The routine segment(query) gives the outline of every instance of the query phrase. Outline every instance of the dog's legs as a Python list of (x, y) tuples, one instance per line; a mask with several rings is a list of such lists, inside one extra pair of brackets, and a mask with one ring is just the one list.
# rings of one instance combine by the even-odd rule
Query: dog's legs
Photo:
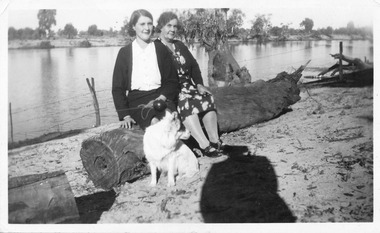
[(170, 156), (168, 160), (168, 187), (175, 186), (174, 173), (175, 163), (174, 165), (175, 161), (175, 160), (174, 156)]
[(151, 178), (150, 186), (156, 186), (157, 182), (157, 167), (151, 163), (149, 163), (151, 172), (152, 180)]

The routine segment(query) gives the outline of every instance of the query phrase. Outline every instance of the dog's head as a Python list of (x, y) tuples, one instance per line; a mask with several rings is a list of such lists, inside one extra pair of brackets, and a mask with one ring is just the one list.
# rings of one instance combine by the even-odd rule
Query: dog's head
[(176, 132), (177, 138), (185, 140), (189, 139), (189, 138), (191, 135), (189, 130), (187, 130), (181, 122), (180, 120), (177, 112), (174, 112), (166, 111), (164, 118), (162, 120), (166, 121), (167, 125), (167, 130), (169, 131)]
[(164, 117), (160, 120), (163, 121), (167, 124), (169, 132), (170, 131), (179, 131), (181, 127), (181, 123), (177, 112), (171, 112), (166, 110), (165, 113)]

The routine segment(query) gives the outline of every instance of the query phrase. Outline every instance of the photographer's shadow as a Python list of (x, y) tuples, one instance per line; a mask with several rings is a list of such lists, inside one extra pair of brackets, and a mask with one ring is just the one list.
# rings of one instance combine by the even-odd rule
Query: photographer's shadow
[(247, 146), (227, 146), (226, 151), (230, 158), (222, 162), (213, 164), (206, 178), (201, 195), (201, 212), (205, 223), (274, 223), (295, 222), (295, 218), (286, 204), (277, 193), (278, 184), (275, 172), (267, 157), (245, 155), (248, 151)]

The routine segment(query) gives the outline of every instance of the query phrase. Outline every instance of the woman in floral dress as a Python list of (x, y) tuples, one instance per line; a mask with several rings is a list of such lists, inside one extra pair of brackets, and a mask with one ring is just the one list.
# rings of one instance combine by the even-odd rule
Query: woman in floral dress
[[(211, 157), (217, 157), (221, 154), (218, 153), (221, 148), (221, 141), (219, 138), (217, 124), (217, 117), (214, 99), (210, 91), (203, 85), (203, 81), (198, 64), (186, 46), (180, 41), (174, 39), (178, 28), (178, 19), (177, 15), (171, 12), (163, 12), (158, 19), (157, 31), (160, 32), (160, 41), (167, 46), (173, 57), (174, 65), (177, 70), (181, 90), (180, 91), (177, 109), (183, 123), (198, 143), (204, 155)], [(208, 137), (204, 134), (201, 123), (201, 119), (207, 133)]]

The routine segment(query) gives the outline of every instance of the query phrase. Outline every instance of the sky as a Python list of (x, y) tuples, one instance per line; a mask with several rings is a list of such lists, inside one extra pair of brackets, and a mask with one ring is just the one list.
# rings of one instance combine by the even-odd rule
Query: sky
[(38, 27), (37, 13), (39, 9), (57, 9), (57, 13), (56, 17), (57, 25), (53, 27), (53, 30), (63, 29), (67, 23), (72, 23), (75, 28), (86, 31), (90, 25), (96, 24), (99, 29), (107, 30), (111, 28), (118, 31), (123, 26), (123, 22), (127, 17), (129, 18), (133, 10), (143, 8), (151, 12), (154, 18), (155, 24), (158, 17), (163, 11), (178, 8), (217, 8), (224, 7), (241, 9), (246, 15), (243, 27), (250, 28), (251, 22), (257, 14), (271, 14), (271, 21), (273, 26), (280, 26), (281, 23), (288, 24), (293, 28), (299, 28), (299, 24), (306, 18), (312, 19), (314, 23), (314, 29), (323, 28), (330, 26), (334, 28), (346, 27), (348, 22), (353, 21), (355, 27), (372, 26), (374, 13), (380, 9), (380, 0), (264, 0), (235, 0), (231, 1), (215, 0), (204, 1), (194, 0), (190, 1), (172, 0), (132, 0), (64, 0), (1, 0), (6, 2), (6, 12), (8, 15), (8, 27), (12, 26), (18, 29), (27, 27), (34, 28)]

